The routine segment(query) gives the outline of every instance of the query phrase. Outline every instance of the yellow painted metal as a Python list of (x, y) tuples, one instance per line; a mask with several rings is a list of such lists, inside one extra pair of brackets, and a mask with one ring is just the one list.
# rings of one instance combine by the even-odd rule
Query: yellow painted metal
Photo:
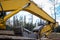
[[(28, 2), (29, 4), (29, 0), (24, 0), (26, 1), (22, 0), (17, 0), (19, 1), (15, 0), (10, 0), (8, 1), (9, 0), (1, 2), (1, 4), (3, 8), (4, 12), (5, 11), (17, 10), (21, 8), (22, 9)], [(52, 18), (44, 11), (40, 8), (38, 8), (36, 4), (32, 2), (31, 2), (29, 6), (26, 8), (23, 9), (26, 10), (32, 13), (33, 14), (34, 14), (40, 17), (41, 18), (45, 19), (46, 20), (54, 23), (55, 22), (53, 18)], [(11, 12), (13, 13), (9, 15), (12, 15), (10, 17), (15, 14), (12, 14), (15, 12)], [(3, 19), (7, 19), (7, 17), (10, 18), (7, 16)], [(16, 11), (15, 15), (17, 13)], [(1, 7), (0, 10), (1, 12)], [(21, 6), (21, 4), (22, 4), (22, 5)], [(46, 19), (46, 17), (47, 17), (47, 18)]]
[(51, 17), (44, 11), (35, 4), (36, 3), (31, 2), (29, 6), (23, 9), (25, 10), (32, 13), (33, 14), (41, 18), (51, 22), (54, 23), (55, 23), (54, 19)]
[(48, 36), (53, 30), (53, 29), (58, 27), (58, 22), (54, 23), (56, 24), (51, 23), (44, 26), (40, 32), (41, 36), (45, 35)]
[(6, 26), (4, 21), (1, 17), (0, 19), (0, 29), (6, 29)]
[(59, 25), (57, 21), (54, 25), (54, 28), (57, 28)]
[(5, 0), (0, 0), (0, 2), (3, 2)]
[(46, 36), (47, 38), (49, 34), (50, 35), (52, 31), (51, 29), (50, 31), (45, 34)]
[(9, 18), (16, 14), (24, 8), (20, 8), (12, 12), (6, 16), (4, 17), (4, 21), (8, 20)]
[[(0, 2), (2, 6), (4, 11), (9, 11), (16, 10), (16, 9), (24, 7), (29, 1), (30, 0), (9, 0), (1, 2)], [(1, 12), (1, 7), (0, 10)]]
[(2, 24), (0, 24), (0, 29), (6, 29), (6, 25)]
[(0, 0), (0, 2), (6, 1), (10, 1), (8, 0)]
[(41, 35), (42, 34), (48, 31), (49, 30), (51, 30), (51, 25), (45, 25), (41, 31)]
[[(45, 25), (42, 29), (40, 33), (42, 35), (42, 34), (48, 35), (52, 31), (52, 28), (54, 24), (53, 23), (55, 23), (55, 20), (51, 17), (44, 11), (40, 8), (34, 2), (31, 2), (29, 0), (7, 0), (6, 2), (5, 0), (2, 1), (2, 0), (0, 2), (2, 6), (4, 11), (12, 11), (11, 13), (5, 16), (4, 18), (4, 20), (3, 20), (4, 22), (9, 19), (9, 18), (18, 13), (18, 12), (22, 10), (25, 10), (31, 13), (31, 14), (33, 14), (47, 21), (51, 22), (52, 24)], [(1, 29), (7, 28), (5, 27), (5, 24), (0, 21), (1, 22), (0, 24), (0, 27)], [(28, 4), (29, 3), (29, 5), (27, 7), (25, 7), (27, 3)], [(54, 27), (58, 25), (57, 22)], [(0, 11), (2, 11), (0, 6)], [(29, 3), (30, 2), (30, 3)], [(25, 8), (24, 7), (25, 7)], [(13, 11), (12, 10), (13, 10)]]
[(40, 33), (41, 35), (45, 35), (48, 36), (51, 32), (52, 31), (52, 27), (49, 23), (49, 25), (45, 25), (42, 29)]

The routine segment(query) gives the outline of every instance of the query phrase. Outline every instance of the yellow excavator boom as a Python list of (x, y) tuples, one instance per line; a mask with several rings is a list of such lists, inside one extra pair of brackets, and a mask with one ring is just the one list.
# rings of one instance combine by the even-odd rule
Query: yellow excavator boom
[(55, 23), (54, 19), (51, 17), (44, 11), (40, 8), (33, 2), (31, 2), (29, 6), (23, 9), (25, 10), (41, 18), (45, 20), (49, 21), (53, 23)]
[[(46, 25), (42, 29), (40, 33), (42, 35), (42, 34), (48, 35), (53, 30), (52, 28), (54, 28), (57, 27), (57, 24), (54, 19), (51, 17), (47, 13), (37, 6), (35, 3), (29, 0), (0, 0), (0, 10), (2, 12), (2, 8), (3, 8), (3, 10), (4, 12), (8, 12), (11, 11), (11, 13), (7, 15), (3, 18), (4, 23), (5, 23), (5, 21), (7, 21), (9, 18), (18, 13), (19, 11), (24, 10), (30, 12), (30, 13), (35, 15), (49, 22), (50, 22), (50, 24)], [(0, 26), (0, 28), (4, 29), (3, 26)], [(5, 25), (6, 24), (0, 23), (0, 25), (2, 24)], [(51, 23), (53, 24), (51, 25)], [(3, 7), (1, 8), (1, 7)], [(55, 25), (53, 26), (53, 25)], [(0, 21), (1, 22), (1, 21)], [(5, 27), (5, 26), (4, 26)]]
[[(51, 17), (44, 11), (40, 8), (33, 2), (28, 1), (30, 0), (24, 0), (26, 1), (22, 0), (17, 0), (19, 1), (15, 0), (7, 0), (5, 1), (1, 1), (0, 3), (2, 6), (4, 11), (10, 11), (14, 10), (14, 11), (5, 17), (4, 19), (8, 19), (7, 18), (9, 19), (9, 17), (6, 17), (10, 15), (12, 15), (10, 17), (17, 13), (17, 10), (19, 10), (19, 11), (24, 9), (25, 10), (30, 11), (28, 12), (32, 12), (32, 14), (34, 14), (41, 18), (43, 18), (43, 19), (54, 23), (56, 21)], [(30, 4), (30, 5), (25, 8), (23, 7), (25, 6), (29, 3), (30, 2)], [(2, 11), (1, 8), (0, 6), (0, 11)], [(22, 5), (21, 6), (21, 4), (22, 4)], [(14, 14), (14, 12), (15, 12), (15, 13)], [(44, 16), (43, 17), (43, 15), (44, 15)], [(47, 17), (47, 18), (46, 19), (46, 17)]]
[[(1, 1), (0, 3), (2, 6), (4, 11), (11, 11), (16, 10), (20, 8), (22, 8), (30, 1), (28, 0), (7, 0), (5, 1)], [(0, 6), (0, 11), (2, 11), (1, 8)]]

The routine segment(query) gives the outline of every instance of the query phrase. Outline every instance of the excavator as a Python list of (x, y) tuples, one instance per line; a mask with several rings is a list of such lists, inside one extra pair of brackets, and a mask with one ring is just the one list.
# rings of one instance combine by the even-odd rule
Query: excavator
[[(54, 29), (58, 27), (58, 22), (57, 22), (51, 17), (42, 9), (37, 6), (33, 1), (29, 0), (0, 0), (0, 29), (2, 30), (6, 30), (6, 21), (11, 17), (19, 12), (23, 10), (31, 13), (32, 14), (33, 14), (39, 17), (40, 18), (41, 18), (46, 21), (49, 23), (45, 25), (44, 26), (39, 33), (41, 37), (42, 36), (44, 35), (48, 36)], [(12, 12), (10, 13), (7, 15), (6, 16), (6, 12)]]

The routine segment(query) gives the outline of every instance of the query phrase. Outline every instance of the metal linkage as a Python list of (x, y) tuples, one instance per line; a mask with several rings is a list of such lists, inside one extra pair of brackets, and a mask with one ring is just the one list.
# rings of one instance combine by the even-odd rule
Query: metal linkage
[(3, 18), (6, 16), (6, 12), (4, 12), (3, 8), (0, 2), (0, 6), (2, 11), (0, 13), (0, 17)]
[(4, 26), (6, 26), (4, 21), (1, 17), (0, 19), (0, 29), (5, 29), (6, 27)]

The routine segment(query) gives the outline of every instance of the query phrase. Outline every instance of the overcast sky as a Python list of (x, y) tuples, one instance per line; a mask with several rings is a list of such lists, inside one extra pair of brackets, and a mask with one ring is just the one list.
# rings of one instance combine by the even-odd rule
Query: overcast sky
[[(36, 4), (46, 12), (52, 17), (55, 19), (54, 12), (54, 5), (53, 7), (54, 3), (54, 0), (33, 0)], [(60, 18), (60, 13), (59, 15), (60, 11), (60, 0), (55, 0), (55, 11), (57, 15), (55, 16), (57, 16), (57, 20), (59, 23), (60, 25), (60, 20), (59, 22)], [(27, 23), (29, 18), (30, 18), (31, 14), (31, 13), (25, 11), (21, 11), (17, 14), (15, 15), (26, 15), (27, 17)], [(33, 17), (34, 20), (32, 21), (36, 22), (37, 19), (40, 19), (38, 17), (34, 16)]]

